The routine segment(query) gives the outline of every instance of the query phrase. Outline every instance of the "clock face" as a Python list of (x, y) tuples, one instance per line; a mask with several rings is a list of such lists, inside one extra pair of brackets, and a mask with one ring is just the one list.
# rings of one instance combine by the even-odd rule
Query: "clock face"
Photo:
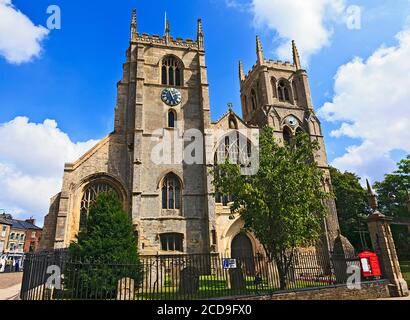
[(289, 117), (288, 117), (286, 121), (288, 125), (291, 125), (289, 126), (294, 127), (298, 125), (298, 121), (295, 117), (291, 116)]
[(174, 88), (167, 88), (163, 90), (161, 94), (161, 98), (163, 102), (170, 106), (175, 106), (181, 103), (182, 99), (182, 97), (180, 91)]

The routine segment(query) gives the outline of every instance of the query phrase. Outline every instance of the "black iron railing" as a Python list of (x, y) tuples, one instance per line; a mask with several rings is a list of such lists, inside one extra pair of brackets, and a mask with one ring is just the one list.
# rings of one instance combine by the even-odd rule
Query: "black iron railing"
[(358, 258), (347, 258), (326, 253), (297, 253), (293, 256), (290, 267), (285, 274), (279, 270), (275, 262), (263, 256), (237, 258), (233, 259), (216, 254), (141, 256), (139, 265), (82, 261), (72, 259), (66, 250), (28, 254), (26, 258), (21, 294), (23, 300), (73, 299), (140, 300), (184, 300), (221, 298), (245, 295), (268, 294), (284, 290), (293, 290), (313, 288), (345, 283), (347, 276), (347, 267), (352, 264), (359, 266)]

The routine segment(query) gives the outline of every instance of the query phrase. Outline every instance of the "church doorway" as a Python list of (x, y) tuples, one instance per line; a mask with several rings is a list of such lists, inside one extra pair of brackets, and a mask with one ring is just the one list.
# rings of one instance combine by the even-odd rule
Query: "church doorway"
[(247, 275), (254, 275), (255, 273), (254, 253), (253, 252), (252, 242), (247, 235), (243, 233), (240, 233), (234, 237), (231, 244), (231, 258), (236, 259), (243, 268)]

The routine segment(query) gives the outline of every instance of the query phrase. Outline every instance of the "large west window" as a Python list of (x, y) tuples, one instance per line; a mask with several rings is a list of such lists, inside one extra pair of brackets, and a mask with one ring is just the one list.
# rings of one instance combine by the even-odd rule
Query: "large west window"
[(166, 234), (162, 234), (160, 235), (161, 249), (163, 251), (178, 251), (183, 252), (183, 235), (178, 233), (168, 233)]
[(80, 228), (85, 227), (86, 220), (90, 210), (90, 207), (96, 202), (98, 195), (103, 192), (114, 191), (118, 195), (117, 191), (110, 184), (106, 182), (91, 182), (85, 189), (82, 197), (80, 211)]
[(182, 85), (183, 71), (182, 63), (176, 58), (172, 56), (165, 57), (162, 63), (161, 76), (163, 85), (180, 86)]
[(164, 178), (162, 185), (162, 209), (181, 209), (181, 184), (179, 178), (175, 174), (171, 173)]

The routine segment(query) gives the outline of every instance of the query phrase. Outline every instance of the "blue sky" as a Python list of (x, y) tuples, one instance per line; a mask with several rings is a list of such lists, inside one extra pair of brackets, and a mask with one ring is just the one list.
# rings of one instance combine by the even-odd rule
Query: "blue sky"
[[(94, 1), (0, 0), (0, 15), (17, 16), (0, 24), (0, 133), (4, 138), (0, 145), (0, 175), (6, 186), (0, 192), (0, 207), (24, 215), (43, 215), (51, 193), (59, 189), (64, 161), (72, 160), (112, 130), (117, 81), (121, 79), (122, 68), (129, 39), (129, 27), (132, 7), (137, 7), (138, 32), (162, 35), (164, 30), (164, 13), (167, 12), (173, 37), (196, 38), (196, 18), (203, 20), (212, 114), (212, 119), (216, 119), (226, 111), (227, 102), (233, 102), (235, 110), (240, 114), (238, 71), (238, 61), (243, 60), (245, 72), (255, 63), (255, 35), (260, 34), (266, 58), (288, 60), (291, 54), (289, 40), (295, 39), (309, 76), (314, 105), (321, 118), (330, 162), (343, 170), (353, 171), (361, 176), (377, 180), (385, 173), (394, 169), (394, 163), (410, 151), (408, 132), (404, 134), (410, 123), (410, 112), (405, 104), (410, 95), (404, 90), (381, 94), (396, 79), (409, 89), (409, 61), (402, 65), (400, 58), (409, 52), (410, 0), (383, 1), (379, 0), (314, 0), (310, 1), (246, 0), (184, 0)], [(61, 8), (61, 30), (46, 31), (47, 7), (53, 4)], [(352, 4), (361, 7), (361, 28), (352, 30), (345, 24)], [(37, 185), (41, 185), (41, 192), (26, 201), (20, 200)], [(22, 192), (12, 180), (22, 180), (28, 190)], [(16, 12), (30, 21), (33, 25), (21, 24)], [(25, 58), (16, 58), (14, 50), (24, 50)], [(38, 134), (45, 141), (37, 146), (33, 139)], [(382, 84), (383, 79), (392, 79), (387, 86)], [(384, 135), (382, 126), (392, 127)], [(397, 111), (390, 124), (387, 119)], [(379, 96), (387, 100), (380, 104)], [(396, 36), (399, 32), (403, 33), (399, 40)], [(33, 165), (34, 160), (43, 163)]]

